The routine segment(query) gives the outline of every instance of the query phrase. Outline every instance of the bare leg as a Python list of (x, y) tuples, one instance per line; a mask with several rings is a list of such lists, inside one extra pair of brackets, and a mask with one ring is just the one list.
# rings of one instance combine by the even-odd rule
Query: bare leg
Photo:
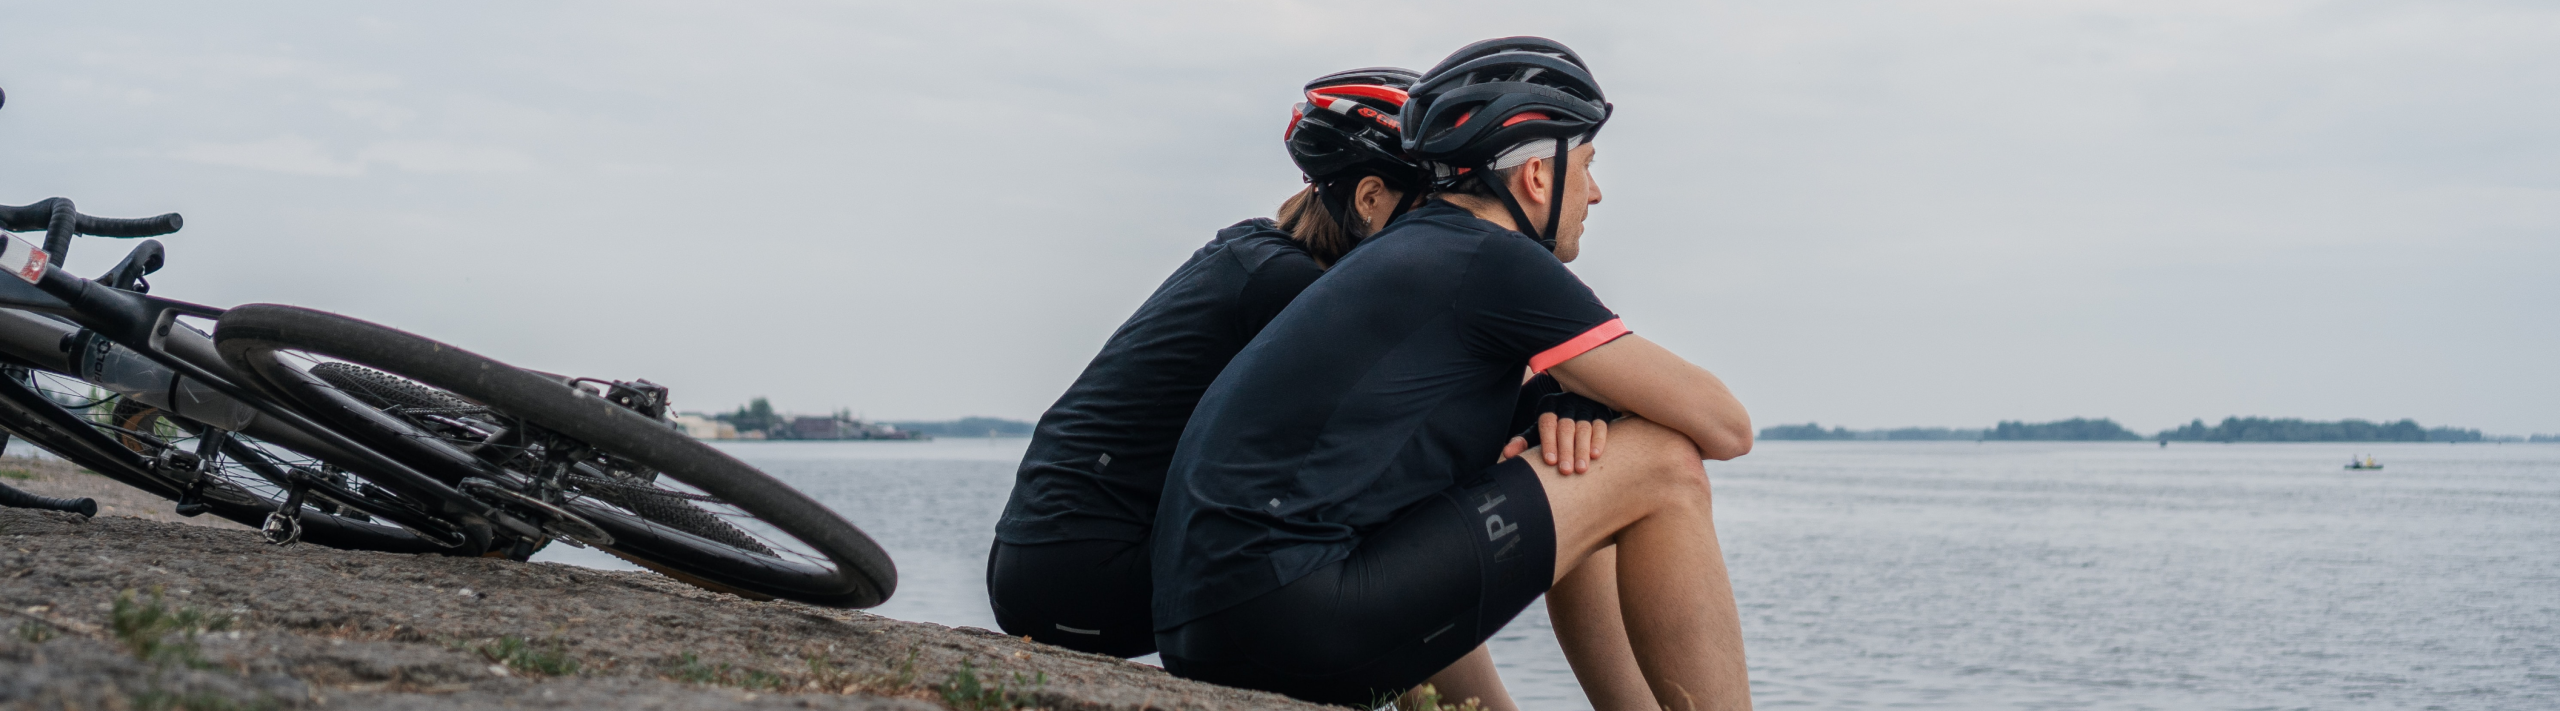
[[(1519, 711), (1519, 707), (1508, 694), (1498, 674), (1488, 648), (1481, 645), (1460, 660), (1428, 680), (1440, 695), (1443, 703), (1457, 705), (1469, 699), (1477, 699), (1484, 711)], [(1414, 708), (1400, 703), (1398, 708)]]
[(1686, 436), (1650, 422), (1632, 418), (1611, 426), (1609, 457), (1595, 461), (1590, 473), (1563, 476), (1537, 456), (1521, 457), (1540, 474), (1555, 521), (1558, 543), (1556, 580), (1560, 583), (1587, 559), (1614, 544), (1621, 611), (1629, 642), (1655, 704), (1676, 711), (1746, 709), (1751, 707), (1738, 614), (1713, 525), (1711, 493), (1699, 453)]
[(1620, 607), (1617, 581), (1616, 550), (1614, 545), (1591, 555), (1554, 585), (1545, 597), (1560, 645), (1588, 699), (1596, 711), (1659, 711), (1630, 645)]

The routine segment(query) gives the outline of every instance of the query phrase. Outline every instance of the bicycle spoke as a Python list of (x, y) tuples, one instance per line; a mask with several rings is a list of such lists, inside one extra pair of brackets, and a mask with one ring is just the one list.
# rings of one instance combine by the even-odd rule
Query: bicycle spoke
[[(100, 390), (84, 381), (52, 373), (31, 372), (32, 385), (46, 397), (139, 454), (150, 455), (166, 450), (193, 452), (200, 438), (153, 408), (128, 412), (136, 421), (120, 421), (115, 412), (124, 399), (114, 394), (100, 394)], [(268, 501), (282, 500), (286, 493), (284, 487), (248, 465), (226, 456), (211, 457), (202, 473), (211, 487), (234, 489), (234, 493)], [(243, 448), (279, 469), (331, 470), (328, 465), (316, 459), (245, 437), (234, 437)]]
[[(399, 439), (434, 444), (469, 453), (505, 472), (517, 485), (550, 492), (542, 498), (556, 505), (587, 505), (622, 514), (655, 532), (703, 538), (745, 553), (830, 569), (836, 564), (806, 544), (717, 497), (671, 480), (644, 475), (606, 457), (591, 455), (572, 463), (584, 470), (621, 474), (601, 476), (572, 471), (551, 481), (543, 475), (557, 443), (527, 437), (513, 443), (495, 440), (501, 432), (534, 431), (530, 425), (491, 408), (473, 405), (434, 405), (393, 401), (389, 397), (427, 397), (460, 398), (405, 380), (364, 383), (366, 387), (351, 387), (348, 369), (360, 366), (295, 350), (278, 351), (279, 361), (312, 377), (303, 386), (343, 396), (407, 424), (405, 429), (385, 433)], [(362, 378), (397, 378), (370, 370)]]

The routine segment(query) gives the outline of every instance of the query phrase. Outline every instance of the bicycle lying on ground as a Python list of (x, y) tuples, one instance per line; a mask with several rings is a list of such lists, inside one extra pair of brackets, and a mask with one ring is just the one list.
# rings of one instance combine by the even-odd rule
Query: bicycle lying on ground
[[(60, 268), (75, 235), (133, 238), (169, 234), (183, 226), (178, 214), (129, 221), (82, 215), (64, 198), (18, 207), (0, 205), (0, 231), (44, 233), (42, 245), (0, 234), (0, 407), (0, 429), (100, 474), (174, 501), (183, 516), (209, 513), (256, 527), (274, 544), (304, 541), (341, 548), (525, 559), (550, 542), (594, 547), (684, 581), (715, 590), (843, 607), (875, 606), (893, 594), (897, 575), (888, 555), (856, 527), (794, 489), (672, 428), (666, 419), (667, 389), (650, 383), (561, 376), (518, 369), (459, 348), (370, 322), (297, 307), (261, 303), (222, 309), (152, 296), (147, 278), (166, 263), (163, 245), (148, 239), (95, 281)], [(188, 321), (211, 321), (209, 334)]]

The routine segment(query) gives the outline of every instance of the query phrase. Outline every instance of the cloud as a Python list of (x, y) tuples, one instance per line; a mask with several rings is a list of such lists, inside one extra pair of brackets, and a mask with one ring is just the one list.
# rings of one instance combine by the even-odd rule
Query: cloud
[(410, 173), (503, 173), (530, 170), (534, 163), (524, 155), (508, 150), (426, 141), (401, 141), (377, 143), (357, 151), (350, 160), (337, 160), (319, 142), (297, 135), (288, 135), (247, 143), (196, 143), (171, 153), (170, 157), (197, 163), (288, 174), (333, 177), (364, 176), (369, 165), (380, 164)]
[(529, 158), (509, 150), (458, 145), (434, 142), (387, 142), (370, 146), (358, 152), (357, 161), (385, 163), (404, 171), (419, 173), (500, 173), (530, 170), (534, 165)]
[[(345, 9), (160, 3), (122, 16), (33, 4), (12, 15), (11, 107), (0, 113), (0, 196), (65, 194), (139, 214), (185, 209), (197, 238), (234, 246), (167, 284), (201, 300), (282, 300), (353, 312), (554, 369), (628, 373), (676, 385), (686, 406), (718, 410), (761, 394), (786, 407), (923, 417), (1037, 414), (1156, 283), (1215, 228), (1268, 211), (1300, 183), (1275, 139), (1299, 81), (1353, 65), (1427, 66), (1467, 40), (1526, 32), (1564, 39), (1589, 57), (1620, 109), (1603, 143), (1607, 193), (1576, 271), (1651, 338), (1718, 371), (1767, 422), (1815, 419), (1864, 427), (2104, 414), (2141, 429), (2230, 414), (2412, 418), (2512, 432), (2559, 431), (2560, 374), (2534, 358), (2560, 349), (2560, 330), (2526, 328), (2560, 299), (2560, 283), (2531, 269), (2560, 259), (2559, 8), (2548, 3), (2135, 0), (1597, 4), (1572, 14), (1527, 1), (1264, 3), (786, 0), (749, 8), (595, 2), (505, 5), (465, 3)], [(114, 160), (137, 144), (215, 170), (155, 171)], [(681, 275), (689, 286), (645, 289), (631, 275)], [(294, 254), (292, 271), (263, 272), (275, 254)], [(754, 367), (738, 366), (743, 342), (760, 343)]]
[(271, 139), (246, 143), (196, 143), (171, 153), (171, 157), (186, 161), (251, 170), (313, 176), (346, 177), (360, 175), (364, 172), (361, 162), (336, 160), (316, 141), (296, 135), (287, 135)]
[(361, 99), (336, 99), (328, 102), (329, 107), (340, 114), (366, 122), (382, 130), (389, 131), (399, 130), (417, 117), (417, 112), (406, 107), (384, 101)]

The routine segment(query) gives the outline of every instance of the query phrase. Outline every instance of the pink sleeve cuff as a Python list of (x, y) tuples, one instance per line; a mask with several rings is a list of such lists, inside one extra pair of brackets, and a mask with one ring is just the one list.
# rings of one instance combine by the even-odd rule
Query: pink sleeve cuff
[(1614, 318), (1592, 328), (1585, 332), (1532, 357), (1529, 364), (1533, 372), (1542, 373), (1553, 367), (1632, 332), (1623, 325), (1622, 319)]

